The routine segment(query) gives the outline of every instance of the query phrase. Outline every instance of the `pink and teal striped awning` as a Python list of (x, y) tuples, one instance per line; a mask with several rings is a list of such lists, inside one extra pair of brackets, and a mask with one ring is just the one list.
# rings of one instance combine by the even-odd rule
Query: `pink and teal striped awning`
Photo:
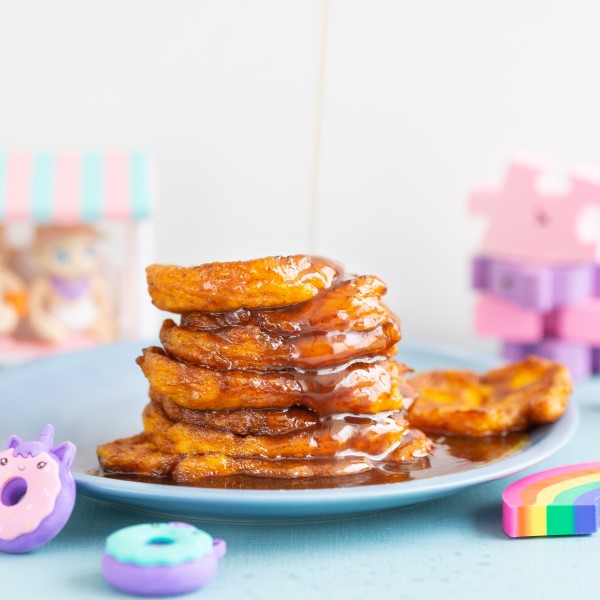
[(152, 209), (155, 177), (149, 160), (143, 153), (89, 153), (0, 153), (0, 222), (29, 220), (41, 223), (94, 221), (99, 220), (143, 219), (149, 217)]

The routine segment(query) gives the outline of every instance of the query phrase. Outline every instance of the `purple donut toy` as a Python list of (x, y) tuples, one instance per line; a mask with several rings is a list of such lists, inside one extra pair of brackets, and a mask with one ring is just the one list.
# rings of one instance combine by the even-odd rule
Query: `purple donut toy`
[(47, 424), (37, 441), (24, 442), (17, 436), (11, 436), (6, 450), (0, 452), (0, 551), (11, 553), (21, 553), (28, 552), (45, 544), (56, 536), (68, 521), (74, 507), (76, 491), (70, 468), (76, 453), (76, 447), (69, 441), (54, 447), (54, 427)]
[(219, 561), (226, 553), (226, 544), (224, 540), (215, 540), (205, 532), (187, 523), (170, 522), (166, 523), (142, 524), (121, 529), (107, 537), (102, 563), (102, 571), (106, 581), (119, 590), (132, 594), (143, 596), (160, 596), (184, 594), (197, 589), (212, 579), (216, 573)]

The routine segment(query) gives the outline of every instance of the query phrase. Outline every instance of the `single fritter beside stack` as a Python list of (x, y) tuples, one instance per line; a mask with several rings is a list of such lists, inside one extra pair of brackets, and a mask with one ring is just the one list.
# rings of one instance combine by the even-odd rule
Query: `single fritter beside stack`
[(143, 413), (144, 434), (100, 446), (97, 454), (105, 471), (172, 478), (180, 482), (198, 482), (209, 476), (240, 475), (287, 478), (338, 476), (363, 472), (391, 462), (417, 460), (431, 453), (431, 441), (421, 432), (409, 429), (402, 395), (411, 390), (402, 377), (408, 369), (392, 360), (400, 334), (399, 320), (382, 301), (387, 286), (373, 276), (346, 276), (337, 264), (309, 256), (273, 257), (246, 262), (214, 263), (191, 268), (151, 265), (147, 271), (150, 296), (157, 307), (181, 315), (180, 325), (166, 319), (159, 334), (164, 348), (146, 348), (138, 362), (150, 384), (150, 401)]

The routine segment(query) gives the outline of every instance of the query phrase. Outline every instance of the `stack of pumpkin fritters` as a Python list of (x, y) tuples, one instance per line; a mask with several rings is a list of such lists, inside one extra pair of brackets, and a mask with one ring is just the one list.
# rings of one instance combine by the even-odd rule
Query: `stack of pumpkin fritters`
[(242, 475), (285, 478), (341, 476), (366, 471), (386, 462), (413, 460), (430, 454), (431, 442), (422, 432), (409, 429), (402, 394), (410, 389), (402, 378), (407, 368), (391, 360), (400, 337), (399, 320), (380, 299), (387, 291), (384, 282), (373, 276), (347, 276), (336, 263), (301, 255), (230, 263), (212, 263), (191, 268), (153, 265), (147, 269), (149, 292), (156, 307), (181, 315), (180, 325), (167, 319), (159, 332), (163, 348), (147, 347), (138, 362), (150, 384), (150, 401), (143, 413), (144, 433), (98, 447), (99, 460), (105, 471), (172, 478), (180, 482), (199, 482), (209, 476)]

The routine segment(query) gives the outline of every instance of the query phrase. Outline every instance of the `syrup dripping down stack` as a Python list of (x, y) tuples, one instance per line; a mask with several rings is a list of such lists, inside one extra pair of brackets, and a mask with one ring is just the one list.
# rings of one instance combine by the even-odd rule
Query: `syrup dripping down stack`
[(418, 460), (431, 452), (431, 442), (423, 433), (409, 428), (402, 396), (410, 390), (402, 377), (408, 369), (392, 360), (401, 333), (398, 319), (381, 300), (387, 289), (383, 282), (374, 276), (346, 276), (337, 264), (308, 256), (272, 257), (241, 263), (215, 263), (188, 268), (154, 265), (148, 268), (149, 291), (155, 306), (180, 315), (179, 324), (168, 318), (159, 332), (163, 348), (147, 347), (137, 362), (150, 383), (150, 401), (143, 413), (144, 434), (100, 446), (97, 453), (105, 471), (174, 478), (178, 482), (195, 483), (212, 476), (239, 475), (278, 478), (327, 477), (360, 473), (386, 464)]

